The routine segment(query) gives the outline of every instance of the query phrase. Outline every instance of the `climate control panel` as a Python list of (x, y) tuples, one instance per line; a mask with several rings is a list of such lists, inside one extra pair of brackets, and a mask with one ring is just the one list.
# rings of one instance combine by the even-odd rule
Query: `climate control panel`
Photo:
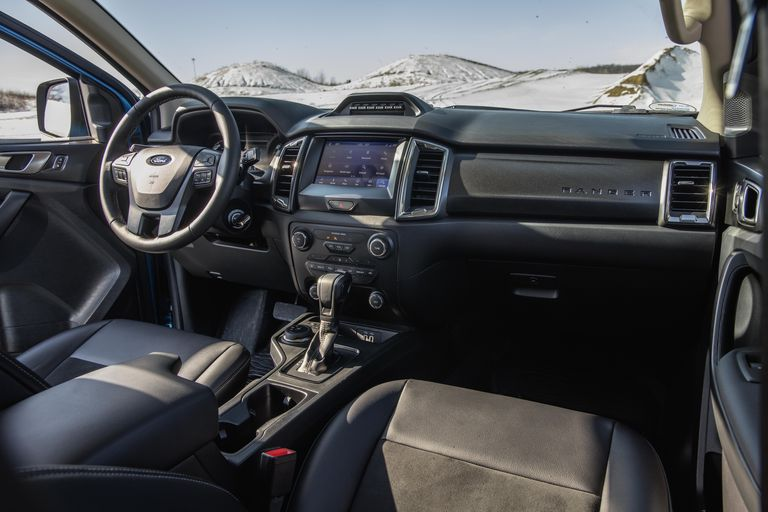
[(365, 299), (362, 302), (373, 311), (381, 310), (394, 295), (396, 288), (396, 239), (394, 233), (384, 230), (295, 223), (291, 225), (290, 238), (295, 276), (302, 293), (311, 297), (314, 290), (313, 286), (322, 274), (334, 272), (342, 272), (351, 274), (353, 285)]

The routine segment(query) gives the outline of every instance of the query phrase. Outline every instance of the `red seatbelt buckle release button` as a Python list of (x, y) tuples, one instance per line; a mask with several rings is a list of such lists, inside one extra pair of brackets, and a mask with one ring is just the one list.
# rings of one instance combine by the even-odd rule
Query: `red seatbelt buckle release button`
[(286, 496), (291, 490), (297, 459), (296, 451), (287, 448), (272, 448), (261, 453), (259, 464), (259, 474), (265, 490), (273, 498)]

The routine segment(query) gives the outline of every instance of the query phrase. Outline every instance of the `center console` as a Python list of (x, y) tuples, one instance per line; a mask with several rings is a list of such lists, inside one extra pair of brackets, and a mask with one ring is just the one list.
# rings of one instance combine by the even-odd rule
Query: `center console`
[(365, 389), (383, 380), (398, 377), (389, 373), (401, 358), (410, 357), (418, 344), (410, 331), (340, 321), (334, 351), (341, 357), (325, 372), (318, 375), (297, 371), (315, 334), (320, 330), (320, 318), (313, 314), (305, 314), (272, 335), (270, 349), (275, 368), (260, 380), (252, 382), (240, 393), (221, 408), (219, 428), (219, 446), (226, 459), (236, 466), (241, 466), (250, 462), (266, 449), (277, 446), (284, 446), (298, 451), (301, 457), (305, 456), (314, 437), (333, 414)]
[(313, 300), (317, 300), (317, 279), (322, 275), (328, 273), (347, 273), (352, 277), (353, 287), (353, 294), (349, 302), (366, 307), (373, 311), (394, 307), (396, 300), (397, 260), (397, 243), (396, 234), (390, 230), (343, 227), (328, 225), (300, 223), (293, 223), (290, 227), (292, 258), (296, 280), (301, 292)]

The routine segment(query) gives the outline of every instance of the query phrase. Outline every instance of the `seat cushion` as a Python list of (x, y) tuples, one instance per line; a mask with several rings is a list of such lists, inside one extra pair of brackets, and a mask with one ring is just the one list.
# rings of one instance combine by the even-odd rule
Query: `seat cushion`
[(220, 402), (232, 396), (244, 383), (250, 358), (244, 347), (237, 343), (217, 340), (209, 337), (147, 323), (125, 320), (109, 320), (80, 327), (63, 332), (41, 343), (19, 355), (18, 360), (40, 376), (52, 386), (100, 368), (133, 360), (153, 352), (162, 352), (178, 355), (182, 362), (178, 375), (208, 386), (213, 390)]
[(671, 506), (663, 467), (649, 443), (626, 427), (610, 419), (508, 397), (410, 379), (386, 384), (371, 389), (339, 413), (322, 434), (302, 472), (292, 503), (292, 510), (302, 511), (364, 510), (369, 511), (453, 510), (570, 511), (669, 511)]

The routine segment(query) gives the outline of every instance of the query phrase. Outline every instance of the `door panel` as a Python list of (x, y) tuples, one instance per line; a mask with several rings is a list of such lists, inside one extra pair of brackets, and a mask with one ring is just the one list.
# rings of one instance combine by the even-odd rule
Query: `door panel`
[[(62, 330), (104, 317), (128, 282), (134, 266), (132, 252), (117, 245), (108, 229), (91, 206), (96, 187), (92, 185), (10, 178), (0, 174), (0, 194), (4, 199), (0, 212), (0, 221), (7, 221), (5, 205), (10, 201), (15, 204), (15, 213), (0, 238), (0, 347), (12, 353), (19, 352)], [(25, 197), (22, 208), (16, 208), (20, 202), (19, 197)]]
[[(699, 441), (705, 446), (699, 454), (718, 455), (721, 462), (721, 503), (707, 503), (709, 509), (716, 510), (721, 506), (724, 511), (760, 510), (760, 504), (760, 404), (763, 361), (759, 345), (762, 326), (762, 232), (763, 226), (762, 215), (757, 216), (756, 223), (746, 222), (739, 216), (741, 196), (745, 179), (761, 193), (763, 183), (761, 166), (756, 159), (745, 162), (734, 162), (726, 167), (729, 185), (726, 218), (727, 228), (722, 234), (719, 278), (707, 372), (710, 376), (710, 388), (707, 392), (711, 406), (709, 415), (702, 420), (708, 422), (702, 432), (714, 428), (717, 433), (716, 443), (709, 439)], [(762, 205), (749, 205), (759, 210)]]
[[(116, 239), (104, 221), (98, 201), (97, 178), (105, 141), (112, 126), (135, 98), (125, 87), (88, 62), (47, 37), (0, 13), (0, 45), (26, 63), (40, 83), (52, 79), (71, 85), (66, 102), (51, 95), (51, 101), (65, 104), (83, 120), (83, 130), (68, 138), (56, 138), (36, 133), (40, 120), (46, 117), (35, 111), (48, 89), (33, 90), (36, 84), (23, 81), (11, 71), (0, 77), (0, 88), (11, 92), (18, 100), (0, 121), (23, 123), (0, 130), (0, 348), (12, 353), (18, 353), (65, 329), (103, 319), (122, 296), (136, 297), (136, 288), (128, 288), (137, 265), (135, 254)], [(62, 105), (54, 105), (60, 114)], [(13, 134), (25, 134), (22, 139)]]

